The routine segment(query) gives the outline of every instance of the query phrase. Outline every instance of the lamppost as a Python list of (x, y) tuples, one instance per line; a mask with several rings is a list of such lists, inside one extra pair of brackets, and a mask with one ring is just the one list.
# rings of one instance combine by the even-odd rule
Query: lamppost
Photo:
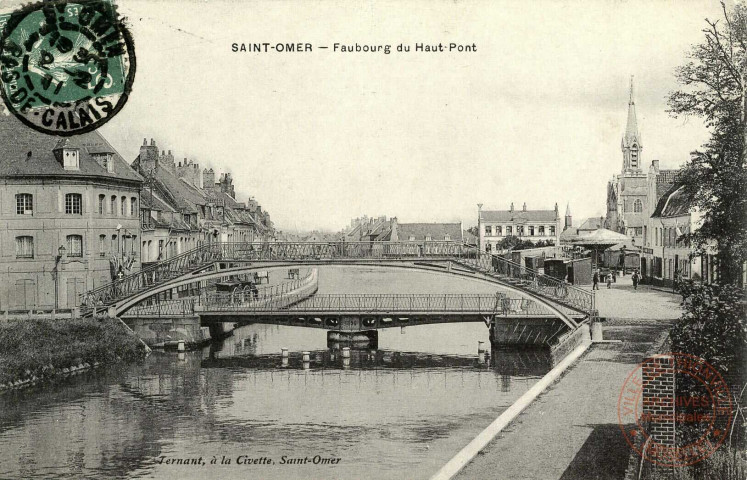
[(66, 248), (62, 244), (58, 249), (58, 253), (55, 259), (55, 266), (53, 272), (53, 276), (55, 284), (55, 311), (59, 309), (59, 269), (62, 262), (66, 255)]
[(481, 210), (483, 206), (482, 202), (477, 204), (478, 208), (478, 222), (477, 226), (478, 230), (477, 233), (478, 247), (478, 251), (481, 251), (482, 247), (481, 236)]

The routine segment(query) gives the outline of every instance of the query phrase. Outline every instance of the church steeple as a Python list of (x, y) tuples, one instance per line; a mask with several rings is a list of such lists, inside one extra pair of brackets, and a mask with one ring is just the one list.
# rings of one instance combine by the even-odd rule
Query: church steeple
[(626, 129), (621, 144), (621, 148), (624, 155), (623, 171), (628, 171), (632, 170), (641, 171), (641, 160), (640, 155), (642, 148), (641, 137), (638, 128), (635, 106), (633, 80), (633, 76), (630, 77), (630, 88), (628, 109)]

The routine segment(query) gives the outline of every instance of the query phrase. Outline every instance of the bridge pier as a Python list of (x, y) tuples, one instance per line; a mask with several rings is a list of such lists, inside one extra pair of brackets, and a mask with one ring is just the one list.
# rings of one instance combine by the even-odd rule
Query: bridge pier
[(179, 342), (183, 342), (189, 349), (203, 344), (216, 337), (212, 328), (202, 327), (199, 315), (171, 316), (162, 316), (122, 317), (124, 321), (147, 346), (154, 348), (160, 348), (167, 347), (176, 348)]
[(327, 342), (329, 348), (336, 348), (351, 347), (359, 349), (378, 349), (378, 330), (348, 331), (331, 330), (327, 332)]
[(497, 317), (491, 322), (490, 340), (493, 347), (526, 345), (547, 346), (554, 344), (559, 336), (568, 331), (567, 325), (560, 319), (553, 317), (539, 317), (516, 318)]

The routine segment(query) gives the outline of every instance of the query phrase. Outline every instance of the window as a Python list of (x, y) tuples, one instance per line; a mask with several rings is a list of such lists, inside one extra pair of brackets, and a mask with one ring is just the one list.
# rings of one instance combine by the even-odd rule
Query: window
[(449, 234), (446, 234), (444, 240), (446, 241), (450, 241), (451, 239), (451, 238)]
[(492, 234), (492, 227), (490, 226), (486, 226), (485, 229), (485, 235), (487, 236), (491, 236)]
[(79, 170), (79, 153), (78, 149), (63, 148), (63, 166), (65, 170)]
[(507, 226), (506, 229), (506, 234), (507, 236), (511, 236), (512, 234), (512, 228), (511, 226)]
[(534, 236), (535, 232), (535, 230), (534, 226), (530, 226), (529, 225), (528, 230), (530, 236)]
[(432, 239), (430, 235), (428, 235), (425, 237), (425, 241), (431, 241)]
[(117, 244), (118, 239), (117, 235), (112, 235), (111, 240), (111, 251), (112, 253), (117, 252), (119, 252), (118, 243)]
[(67, 253), (68, 257), (82, 257), (82, 236), (78, 235), (69, 235), (66, 237), (67, 241)]
[(631, 149), (631, 167), (633, 168), (637, 168), (638, 166), (638, 154), (637, 145), (634, 144)]
[(130, 200), (130, 215), (133, 216), (137, 216), (137, 198), (133, 197)]
[(117, 201), (117, 197), (113, 195), (112, 197), (111, 195), (110, 206), (110, 212), (112, 215), (116, 215), (117, 211), (116, 206)]
[(549, 228), (550, 236), (555, 236), (555, 226), (550, 226)]
[(487, 243), (486, 248), (486, 252), (491, 252), (492, 250), (492, 245), (489, 243)]
[(523, 236), (524, 234), (524, 227), (522, 226), (517, 226), (517, 236)]
[(98, 213), (102, 216), (105, 212), (105, 195), (101, 194), (98, 199)]
[(502, 236), (502, 227), (500, 226), (496, 226), (495, 229), (495, 235), (498, 236)]
[(411, 235), (410, 235), (408, 239), (410, 241), (415, 241), (415, 236)]
[(65, 214), (82, 214), (82, 198), (80, 194), (71, 193), (73, 194), (65, 194)]
[(538, 229), (538, 235), (543, 236), (545, 235), (545, 227), (543, 226), (539, 226)]
[(121, 197), (121, 215), (123, 216), (127, 216), (127, 197), (123, 197), (125, 196)]
[(16, 258), (34, 258), (34, 242), (32, 236), (20, 236), (16, 238)]
[(107, 172), (113, 172), (114, 170), (113, 158), (113, 154), (109, 153), (100, 153), (96, 154), (92, 154), (92, 156), (97, 162), (101, 166), (107, 170)]
[(106, 253), (106, 246), (105, 248), (106, 240), (106, 235), (100, 235), (99, 238), (99, 256), (101, 257), (105, 257)]
[(16, 197), (17, 215), (33, 215), (33, 197), (31, 194), (27, 194), (17, 194)]
[(636, 199), (634, 203), (634, 212), (639, 213), (643, 212), (642, 211), (642, 202), (640, 199)]

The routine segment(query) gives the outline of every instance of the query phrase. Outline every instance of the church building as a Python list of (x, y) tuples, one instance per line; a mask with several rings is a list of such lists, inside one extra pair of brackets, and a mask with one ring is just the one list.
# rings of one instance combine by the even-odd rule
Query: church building
[[(622, 233), (633, 239), (636, 246), (644, 247), (647, 243), (649, 220), (661, 195), (671, 187), (676, 170), (659, 170), (659, 160), (653, 160), (650, 168), (644, 169), (642, 157), (643, 144), (637, 121), (632, 77), (631, 76), (627, 119), (625, 131), (621, 141), (621, 147), (623, 158), (621, 173), (614, 175), (607, 188), (607, 212), (605, 220), (605, 228)], [(652, 196), (650, 191), (652, 185), (658, 187)]]

